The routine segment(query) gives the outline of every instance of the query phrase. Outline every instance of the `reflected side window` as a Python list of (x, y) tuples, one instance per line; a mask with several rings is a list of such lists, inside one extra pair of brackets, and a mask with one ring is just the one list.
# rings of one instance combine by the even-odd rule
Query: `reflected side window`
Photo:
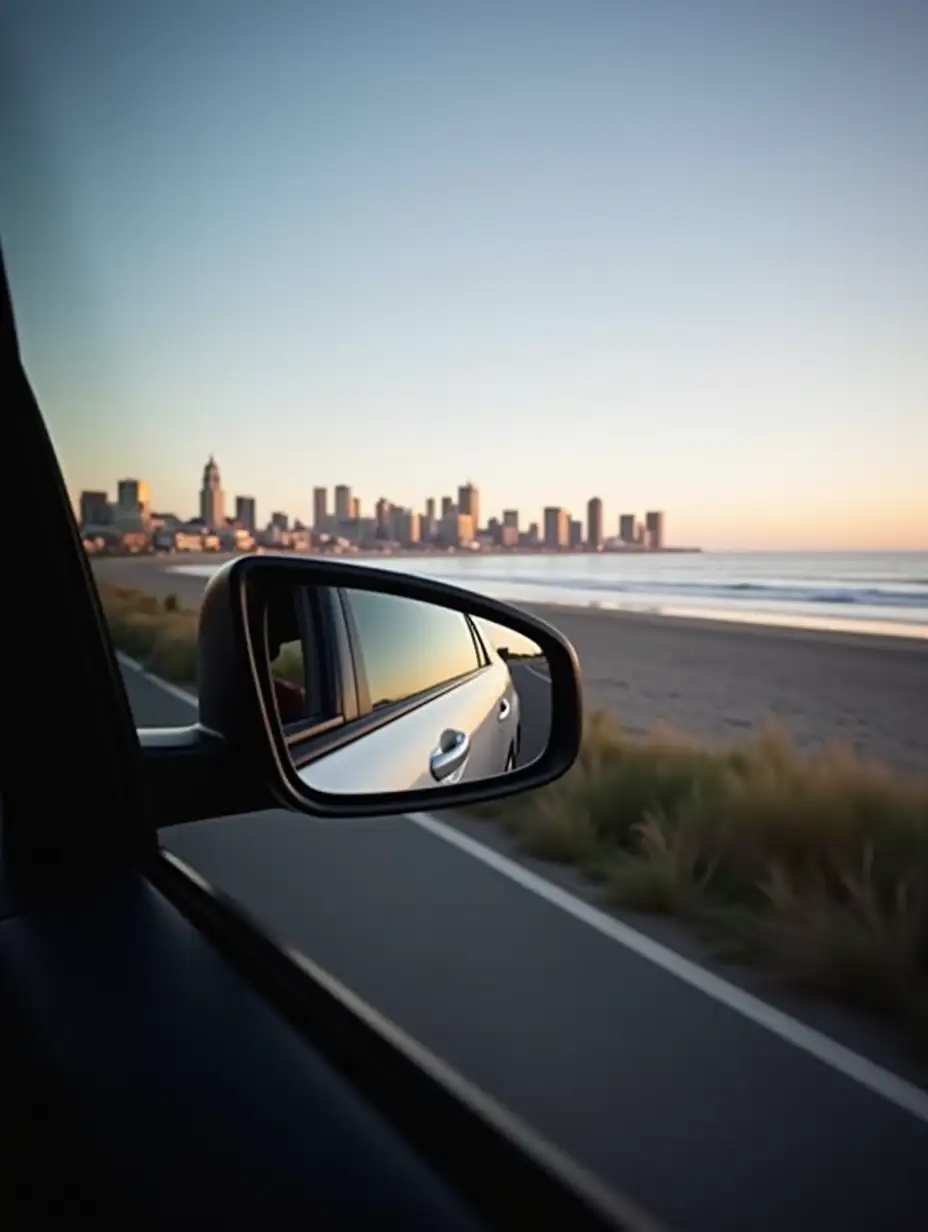
[(484, 665), (466, 617), (461, 613), (419, 601), (362, 591), (345, 591), (345, 598), (353, 618), (373, 709), (406, 700), (428, 690), (466, 676)]
[(318, 725), (340, 717), (342, 711), (333, 661), (337, 652), (332, 641), (329, 592), (307, 588), (282, 592), (271, 600), (267, 614), (267, 646), (276, 704), (281, 722), (291, 735), (307, 734)]

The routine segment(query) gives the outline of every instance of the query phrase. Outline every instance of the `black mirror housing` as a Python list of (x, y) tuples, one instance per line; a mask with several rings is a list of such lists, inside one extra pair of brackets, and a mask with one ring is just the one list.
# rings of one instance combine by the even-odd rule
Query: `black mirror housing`
[[(249, 556), (233, 559), (220, 568), (207, 585), (201, 606), (198, 657), (198, 685), (201, 726), (221, 738), (242, 772), (268, 792), (278, 805), (319, 817), (344, 819), (466, 807), (544, 786), (566, 773), (579, 752), (582, 720), (578, 657), (569, 641), (549, 624), (512, 606), (430, 578), (321, 558), (270, 556)], [(546, 746), (536, 760), (497, 777), (449, 783), (438, 793), (426, 790), (347, 792), (337, 794), (311, 786), (295, 767), (278, 712), (267, 649), (275, 634), (268, 629), (268, 612), (279, 609), (281, 599), (307, 589), (372, 591), (457, 611), (474, 620), (502, 625), (536, 644), (545, 657), (550, 681), (550, 730)], [(498, 656), (507, 666), (510, 656)]]

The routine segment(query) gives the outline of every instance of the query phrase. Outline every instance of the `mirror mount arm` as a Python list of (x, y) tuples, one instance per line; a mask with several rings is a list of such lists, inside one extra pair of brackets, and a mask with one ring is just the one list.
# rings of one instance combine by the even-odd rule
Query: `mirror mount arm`
[(255, 812), (273, 808), (276, 801), (259, 779), (245, 771), (232, 746), (221, 736), (197, 723), (186, 727), (138, 728), (144, 774), (158, 829), (208, 818)]

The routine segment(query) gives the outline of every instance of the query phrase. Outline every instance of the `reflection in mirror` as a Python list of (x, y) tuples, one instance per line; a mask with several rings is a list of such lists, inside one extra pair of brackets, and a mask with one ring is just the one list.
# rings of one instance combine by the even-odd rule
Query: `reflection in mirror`
[(309, 716), (306, 662), (303, 647), (301, 625), (298, 615), (298, 591), (286, 590), (279, 593), (270, 603), (266, 615), (267, 647), (278, 717), (284, 728), (303, 722)]
[[(279, 711), (298, 773), (308, 786), (334, 794), (364, 794), (432, 789), (438, 806), (442, 787), (502, 775), (537, 760), (549, 744), (551, 720), (551, 686), (546, 657), (538, 645), (507, 627), (431, 603), (370, 591), (313, 592), (313, 605), (281, 601), (281, 610), (268, 612), (268, 648)], [(339, 682), (333, 692), (318, 688), (319, 681)]]

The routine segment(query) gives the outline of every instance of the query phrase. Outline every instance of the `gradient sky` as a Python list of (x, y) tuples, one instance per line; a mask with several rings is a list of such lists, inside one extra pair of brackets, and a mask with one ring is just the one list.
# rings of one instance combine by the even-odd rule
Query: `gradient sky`
[(255, 494), (262, 519), (275, 507), (308, 519), (313, 485), (350, 482), (368, 511), (381, 493), (416, 508), (472, 477), (487, 514), (513, 504), (533, 519), (548, 502), (580, 512), (592, 493), (604, 497), (609, 532), (622, 509), (665, 508), (671, 540), (721, 547), (928, 547), (928, 5), (786, 0), (527, 1), (301, 0), (5, 0), (0, 17), (3, 170), (0, 224), (27, 365), (72, 487), (109, 487), (122, 475), (148, 479), (156, 508), (192, 514), (204, 459), (215, 452), (228, 494)]

